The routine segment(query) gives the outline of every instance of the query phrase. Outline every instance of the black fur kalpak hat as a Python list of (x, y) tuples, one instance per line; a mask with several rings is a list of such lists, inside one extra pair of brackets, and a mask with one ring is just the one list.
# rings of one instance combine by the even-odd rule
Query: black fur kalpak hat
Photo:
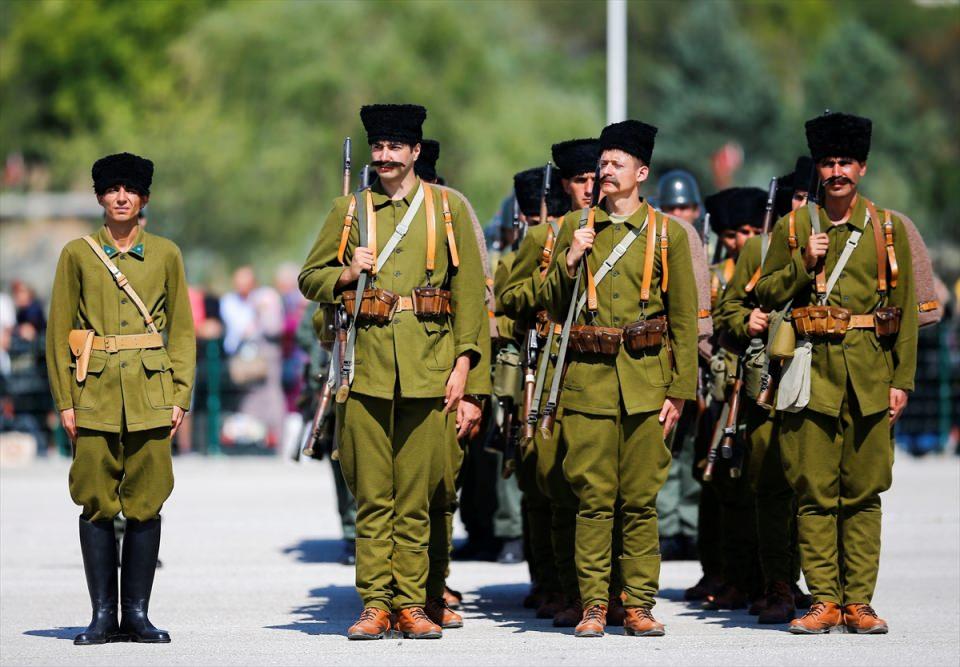
[(866, 162), (870, 148), (872, 129), (872, 123), (870, 119), (840, 112), (825, 112), (824, 114), (807, 121), (805, 125), (808, 146), (813, 160), (817, 162), (826, 157), (845, 157), (852, 158), (860, 162)]
[[(514, 189), (520, 211), (526, 216), (538, 216), (540, 212), (540, 200), (543, 183), (545, 167), (540, 166), (522, 171), (514, 175)], [(554, 169), (551, 176), (550, 192), (547, 202), (548, 215), (552, 217), (559, 217), (569, 211), (569, 197), (563, 189), (560, 175), (558, 170)]]
[(764, 190), (754, 187), (735, 188), (731, 196), (726, 200), (728, 223), (732, 228), (738, 228), (746, 224), (757, 229), (762, 229), (766, 203), (767, 194)]
[(819, 186), (819, 177), (816, 170), (816, 164), (812, 158), (807, 156), (799, 156), (795, 164), (795, 168), (793, 174), (793, 190), (811, 193), (816, 193)]
[(791, 212), (792, 208), (792, 201), (794, 193), (795, 172), (791, 172), (777, 178), (777, 189), (775, 197), (774, 206), (775, 217), (778, 219)]
[(599, 140), (595, 138), (575, 139), (557, 143), (552, 146), (552, 157), (563, 178), (569, 179), (585, 173), (595, 173), (600, 154), (600, 147)]
[(410, 104), (376, 104), (363, 106), (360, 111), (360, 116), (367, 134), (368, 144), (383, 140), (400, 142), (412, 145), (422, 142), (422, 126), (427, 114), (426, 109), (422, 106)]
[(710, 217), (709, 222), (711, 228), (719, 237), (725, 230), (737, 228), (730, 222), (728, 201), (734, 194), (737, 188), (729, 188), (713, 194), (705, 198), (704, 203), (706, 210)]
[(637, 120), (631, 119), (609, 125), (602, 130), (599, 140), (601, 152), (613, 149), (619, 149), (642, 160), (646, 165), (650, 166), (657, 132), (657, 128)]
[(135, 191), (144, 196), (149, 195), (155, 165), (150, 160), (130, 153), (125, 152), (117, 154), (109, 155), (99, 159), (94, 163), (91, 171), (94, 189), (97, 195), (103, 195), (107, 189), (113, 186), (122, 184), (127, 188)]
[(437, 140), (429, 139), (423, 139), (420, 141), (421, 147), (421, 151), (419, 156), (414, 165), (415, 174), (422, 179), (429, 181), (437, 181), (439, 177), (436, 170), (436, 164), (440, 155), (440, 144)]

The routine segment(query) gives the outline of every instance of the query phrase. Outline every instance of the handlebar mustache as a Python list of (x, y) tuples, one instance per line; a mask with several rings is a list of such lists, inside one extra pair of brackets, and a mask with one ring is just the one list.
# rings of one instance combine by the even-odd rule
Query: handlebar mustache
[(835, 176), (829, 178), (824, 181), (824, 186), (828, 186), (836, 183), (840, 184), (847, 183), (851, 183), (850, 179), (849, 179), (844, 176)]
[(394, 161), (374, 161), (370, 163), (372, 167), (377, 168), (385, 167), (396, 168), (401, 168), (405, 167), (405, 163)]

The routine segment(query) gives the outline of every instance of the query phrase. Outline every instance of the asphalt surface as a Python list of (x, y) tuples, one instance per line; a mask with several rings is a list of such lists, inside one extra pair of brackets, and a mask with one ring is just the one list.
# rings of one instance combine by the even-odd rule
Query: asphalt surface
[(666, 638), (627, 638), (618, 627), (602, 639), (575, 639), (569, 630), (556, 630), (519, 606), (526, 589), (526, 567), (478, 563), (454, 563), (450, 584), (465, 592), (465, 627), (434, 641), (393, 640), (348, 643), (343, 633), (361, 608), (353, 586), (353, 569), (335, 563), (340, 547), (330, 468), (324, 463), (288, 464), (271, 459), (176, 459), (177, 488), (164, 511), (163, 566), (157, 576), (150, 617), (173, 636), (170, 645), (115, 644), (76, 648), (70, 640), (89, 620), (89, 606), (77, 540), (77, 509), (71, 504), (66, 485), (68, 466), (63, 460), (42, 461), (25, 468), (0, 470), (0, 665), (298, 665), (302, 664), (465, 665), (649, 664), (686, 665), (848, 665), (958, 665), (960, 653), (960, 461), (951, 457), (915, 461), (902, 454), (896, 463), (894, 488), (884, 496), (884, 539), (880, 579), (874, 605), (892, 626), (887, 636), (832, 635), (797, 638), (778, 626), (757, 626), (747, 614), (702, 611), (680, 601), (681, 591), (699, 578), (697, 563), (664, 563), (656, 615), (668, 626)]

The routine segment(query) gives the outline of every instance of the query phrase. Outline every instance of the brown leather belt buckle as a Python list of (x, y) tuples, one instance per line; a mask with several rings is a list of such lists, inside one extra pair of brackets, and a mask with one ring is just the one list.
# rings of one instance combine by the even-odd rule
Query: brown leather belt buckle
[(117, 353), (119, 349), (116, 335), (108, 335), (102, 337), (104, 349), (107, 353)]

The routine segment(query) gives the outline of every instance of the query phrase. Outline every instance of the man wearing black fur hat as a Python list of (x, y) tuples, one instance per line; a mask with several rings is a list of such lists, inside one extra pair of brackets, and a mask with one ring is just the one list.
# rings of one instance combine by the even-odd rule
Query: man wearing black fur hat
[(395, 628), (410, 638), (439, 638), (446, 610), (441, 597), (431, 618), (425, 611), (431, 495), (443, 480), (447, 449), (452, 438), (470, 431), (480, 419), (479, 398), (465, 394), (469, 372), (480, 360), (480, 328), (487, 325), (483, 300), (481, 258), (464, 200), (444, 189), (431, 187), (416, 176), (413, 167), (420, 153), (425, 108), (415, 105), (371, 105), (360, 109), (378, 179), (369, 189), (336, 200), (299, 276), (300, 290), (308, 299), (329, 304), (343, 303), (351, 319), (337, 397), (341, 465), (346, 480), (357, 501), (357, 587), (365, 608), (347, 635), (352, 639), (379, 639)]
[(866, 171), (872, 130), (871, 120), (848, 114), (830, 112), (806, 122), (807, 142), (826, 196), (822, 208), (810, 203), (777, 222), (756, 294), (767, 309), (790, 309), (798, 340), (792, 357), (785, 363), (776, 405), (781, 412), (781, 451), (787, 480), (798, 495), (798, 522), (802, 568), (814, 601), (807, 615), (793, 621), (789, 630), (798, 634), (822, 634), (843, 623), (851, 633), (884, 634), (889, 628), (870, 606), (876, 583), (880, 555), (881, 493), (891, 485), (893, 454), (892, 426), (902, 414), (914, 385), (918, 325), (909, 240), (902, 220), (888, 210), (878, 208), (857, 190)]
[[(75, 644), (99, 644), (116, 641), (169, 643), (169, 634), (152, 626), (147, 614), (160, 543), (160, 510), (173, 488), (171, 441), (190, 405), (196, 357), (194, 331), (181, 253), (174, 243), (142, 230), (137, 216), (149, 199), (154, 163), (126, 152), (102, 158), (93, 165), (92, 174), (96, 196), (105, 213), (105, 224), (97, 234), (67, 243), (61, 254), (52, 292), (46, 356), (52, 393), (65, 430), (74, 445), (69, 487), (74, 502), (83, 507), (79, 523), (82, 557), (93, 608), (91, 625), (75, 639)], [(118, 624), (117, 553), (113, 520), (121, 511), (127, 520), (120, 563), (119, 602), (122, 615)]]
[[(639, 197), (639, 186), (648, 177), (656, 128), (630, 119), (606, 127), (600, 135), (602, 200), (598, 206), (569, 214), (561, 227), (553, 262), (540, 291), (551, 318), (568, 330), (569, 365), (552, 386), (549, 410), (562, 383), (563, 426), (560, 436), (567, 451), (562, 467), (579, 500), (576, 530), (576, 563), (584, 613), (575, 633), (581, 637), (602, 637), (606, 624), (615, 506), (621, 501), (623, 550), (620, 560), (626, 609), (625, 632), (634, 636), (660, 636), (665, 630), (652, 614), (660, 567), (655, 499), (667, 476), (672, 456), (664, 441), (678, 420), (685, 400), (695, 399), (697, 380), (697, 290), (688, 238), (681, 224), (657, 212)], [(575, 327), (568, 326), (568, 311), (572, 314)], [(577, 282), (586, 288), (575, 290)]]

